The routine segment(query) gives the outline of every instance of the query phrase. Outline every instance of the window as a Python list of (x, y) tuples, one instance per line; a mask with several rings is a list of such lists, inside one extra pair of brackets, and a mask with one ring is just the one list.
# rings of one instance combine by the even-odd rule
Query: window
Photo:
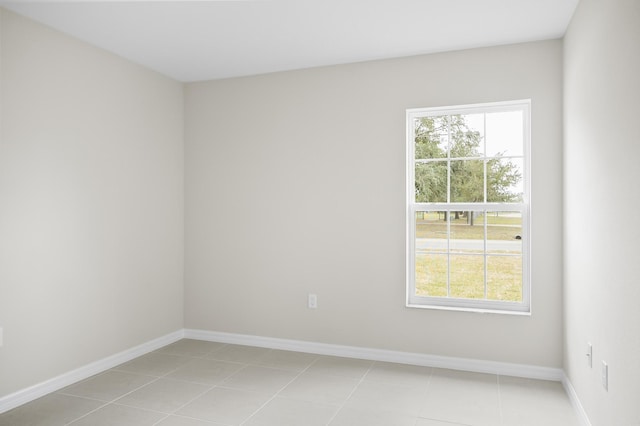
[(407, 306), (489, 311), (530, 312), (529, 249), (529, 178), (530, 100), (452, 107), (412, 109), (407, 112)]

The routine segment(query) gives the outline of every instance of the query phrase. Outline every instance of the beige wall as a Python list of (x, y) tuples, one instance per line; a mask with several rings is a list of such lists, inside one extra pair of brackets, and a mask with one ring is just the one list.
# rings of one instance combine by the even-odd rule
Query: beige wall
[[(637, 213), (640, 209), (640, 192), (637, 187), (640, 177), (640, 142), (638, 129), (640, 86), (640, 3), (636, 0), (581, 0), (567, 33), (564, 46), (565, 140), (564, 164), (565, 198), (564, 236), (565, 246), (565, 370), (594, 426), (625, 425), (640, 425), (640, 310), (638, 306), (640, 299), (638, 249), (640, 230), (636, 223)], [(609, 364), (609, 391), (603, 389), (600, 379), (602, 359)], [(585, 352), (587, 340), (593, 343), (593, 369), (587, 367)]]
[(1, 94), (2, 126), (0, 144), (0, 324), (4, 329), (4, 345), (0, 350), (0, 397), (183, 327), (183, 130), (182, 85), (110, 54), (3, 10), (1, 20)]
[[(562, 159), (562, 42), (551, 41), (288, 72), (252, 77), (188, 84), (185, 91), (186, 236), (185, 279), (185, 326), (191, 328), (554, 367), (562, 366), (562, 227)], [(532, 98), (532, 173), (533, 315), (528, 317), (412, 309), (405, 307), (405, 109)], [(307, 293), (318, 294), (318, 310), (306, 309)]]

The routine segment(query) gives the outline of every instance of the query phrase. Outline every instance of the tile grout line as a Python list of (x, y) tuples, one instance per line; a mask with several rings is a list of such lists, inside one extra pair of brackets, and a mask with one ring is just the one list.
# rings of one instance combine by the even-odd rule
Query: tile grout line
[[(270, 398), (250, 415), (248, 418), (241, 422), (239, 426), (243, 426), (268, 404), (272, 401), (287, 387), (298, 378), (320, 359), (319, 355), (315, 354), (317, 358), (306, 367), (302, 370), (293, 378), (283, 386)], [(273, 352), (273, 349), (269, 350)], [(301, 351), (296, 353), (302, 353)], [(265, 367), (264, 365), (260, 367)]]
[[(428, 397), (428, 395), (431, 383), (433, 379), (436, 368), (434, 367), (430, 367), (430, 371), (429, 378), (426, 385), (425, 397)], [(416, 419), (415, 423), (417, 424), (419, 420), (423, 419), (440, 421), (440, 420), (424, 417), (420, 414), (422, 413), (422, 409), (421, 409), (416, 417)], [(453, 424), (456, 426), (459, 426), (457, 425)], [(462, 426), (464, 425), (459, 425)]]
[[(112, 404), (119, 399), (148, 385), (155, 382), (161, 378), (161, 376), (154, 376), (115, 370), (117, 366), (111, 369), (110, 369), (86, 379), (79, 382), (77, 384), (90, 380), (106, 374), (107, 372), (112, 371), (146, 377), (151, 377), (154, 379), (112, 400), (108, 401), (101, 400), (99, 399), (81, 396), (71, 394), (60, 391), (56, 392), (63, 395), (83, 398), (97, 401), (104, 402), (104, 404), (88, 412), (81, 416), (76, 418), (69, 422), (65, 423), (65, 426), (70, 425), (107, 406)], [(75, 384), (69, 385), (74, 386)]]
[[(153, 380), (130, 391), (118, 397), (91, 411), (77, 418), (72, 421), (65, 424), (65, 425), (70, 425), (109, 405), (113, 404), (118, 400), (138, 390), (143, 388), (152, 383), (157, 381), (162, 377), (155, 377)], [(110, 370), (108, 370), (105, 372), (100, 374), (100, 375), (104, 374)], [(68, 396), (74, 396), (73, 394)]]
[[(191, 403), (205, 394), (218, 386), (218, 384), (214, 384), (209, 387), (170, 413), (166, 414), (166, 416), (158, 420), (154, 425), (154, 426), (165, 420), (179, 411)], [(227, 346), (229, 346), (225, 344), (220, 347), (212, 350), (208, 352), (201, 356), (193, 357), (199, 359), (215, 361), (220, 361), (214, 359), (206, 358), (209, 356)], [(166, 374), (163, 378), (167, 378), (169, 380), (166, 376), (185, 366), (182, 366)], [(202, 421), (204, 420), (187, 416), (181, 416), (197, 420)], [(189, 383), (197, 383), (195, 382), (183, 381)], [(239, 371), (243, 369), (241, 368)]]
[(336, 417), (344, 407), (351, 398), (356, 391), (364, 381), (366, 377), (374, 366), (379, 362), (377, 361), (373, 361), (366, 371), (362, 376), (354, 388), (349, 394), (343, 403), (339, 407), (335, 414), (331, 417), (327, 423), (327, 426), (331, 424)]
[(78, 421), (95, 412), (111, 404), (111, 402), (107, 402), (100, 406), (79, 417), (78, 417), (73, 420), (69, 422), (65, 423), (65, 426), (70, 425)]
[(504, 425), (505, 421), (503, 413), (502, 396), (502, 386), (500, 380), (500, 376), (501, 375), (497, 374), (498, 395), (498, 405), (500, 417), (501, 424)]
[[(156, 411), (154, 410), (148, 410), (160, 413), (166, 415), (153, 424), (156, 425), (173, 415), (179, 410), (183, 408), (194, 400), (198, 398), (211, 390), (217, 386), (215, 385), (214, 385), (209, 388), (206, 389), (197, 395), (186, 403), (169, 413)], [(129, 405), (123, 404), (119, 404), (122, 405), (127, 406)], [(194, 383), (192, 382), (185, 382), (188, 383)], [(135, 408), (139, 408), (137, 407), (132, 407)], [(196, 419), (199, 420), (203, 420), (201, 419)]]
[[(455, 421), (446, 420), (435, 418), (429, 417), (425, 417), (418, 415), (417, 419), (433, 420), (434, 421), (450, 423), (454, 426), (473, 426), (472, 424), (462, 423)], [(498, 409), (500, 416), (500, 425), (503, 425), (504, 423), (502, 416), (501, 401), (500, 388), (499, 379), (499, 375), (491, 373), (490, 375), (496, 375), (496, 381), (495, 383), (498, 389)], [(432, 377), (434, 371), (438, 369), (434, 367), (432, 369)], [(482, 374), (488, 374), (486, 373), (479, 373)]]

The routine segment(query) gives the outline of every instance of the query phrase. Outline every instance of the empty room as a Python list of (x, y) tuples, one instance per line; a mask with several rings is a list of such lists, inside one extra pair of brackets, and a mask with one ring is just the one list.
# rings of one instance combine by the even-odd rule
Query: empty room
[(640, 207), (640, 129), (640, 0), (50, 1), (0, 1), (0, 426), (108, 425), (209, 426), (640, 426), (640, 265), (636, 253), (640, 232), (634, 221)]

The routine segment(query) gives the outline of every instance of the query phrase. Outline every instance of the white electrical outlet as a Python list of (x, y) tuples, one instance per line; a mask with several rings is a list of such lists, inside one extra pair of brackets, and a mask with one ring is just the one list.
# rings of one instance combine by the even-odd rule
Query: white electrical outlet
[(308, 308), (312, 309), (316, 309), (317, 307), (317, 295), (315, 294), (309, 294), (308, 297)]
[(606, 362), (604, 361), (602, 361), (602, 384), (605, 390), (608, 390), (608, 366)]
[(589, 342), (587, 342), (586, 354), (587, 360), (587, 366), (590, 368), (592, 368), (592, 344)]

